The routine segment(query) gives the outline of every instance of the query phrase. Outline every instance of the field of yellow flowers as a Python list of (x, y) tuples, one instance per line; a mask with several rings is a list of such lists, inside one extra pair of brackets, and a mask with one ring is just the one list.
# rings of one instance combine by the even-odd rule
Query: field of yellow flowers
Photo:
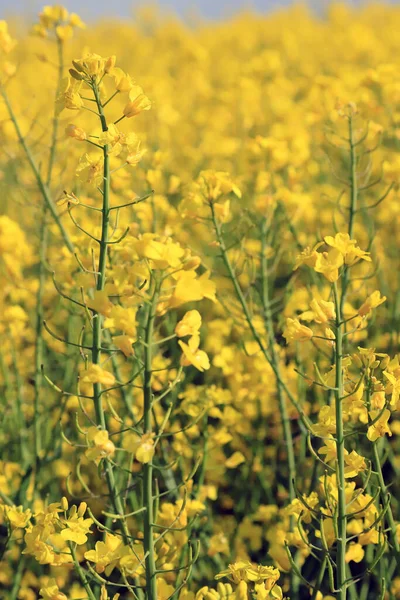
[(245, 13), (228, 21), (188, 26), (146, 8), (130, 22), (105, 21), (88, 26), (62, 6), (46, 6), (27, 32), (18, 20), (0, 23), (0, 415), (0, 600), (394, 600), (400, 598), (400, 81), (400, 8), (379, 4), (356, 10), (337, 2), (322, 19), (298, 6), (265, 16)]

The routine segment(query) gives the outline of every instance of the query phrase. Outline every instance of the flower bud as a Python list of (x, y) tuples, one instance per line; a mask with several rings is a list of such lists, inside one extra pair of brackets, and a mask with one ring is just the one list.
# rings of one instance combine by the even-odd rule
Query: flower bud
[(83, 517), (87, 509), (87, 503), (85, 502), (81, 502), (78, 508), (78, 510), (77, 512), (79, 517)]
[(73, 124), (71, 124), (66, 127), (65, 131), (66, 135), (75, 139), (79, 141), (84, 141), (87, 139), (87, 135), (85, 131), (81, 128)]
[(71, 68), (69, 71), (70, 74), (74, 79), (79, 81), (83, 79), (83, 76), (77, 71)]
[(111, 69), (115, 66), (116, 62), (116, 57), (117, 56), (113, 55), (106, 60), (105, 67), (104, 69), (105, 73), (109, 73)]
[(66, 512), (67, 511), (69, 507), (67, 498), (65, 497), (64, 496), (61, 500), (61, 507), (64, 512)]

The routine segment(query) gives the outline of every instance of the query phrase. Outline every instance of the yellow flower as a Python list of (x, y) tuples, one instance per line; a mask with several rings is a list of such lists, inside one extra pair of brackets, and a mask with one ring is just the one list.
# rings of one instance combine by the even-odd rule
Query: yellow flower
[(113, 305), (104, 322), (104, 328), (111, 328), (121, 330), (126, 335), (132, 337), (136, 337), (136, 309), (130, 307), (126, 308), (119, 305)]
[(360, 543), (350, 542), (345, 555), (345, 559), (347, 563), (351, 562), (352, 561), (357, 563), (361, 562), (364, 556), (365, 552)]
[(67, 541), (71, 541), (81, 546), (87, 542), (87, 534), (90, 533), (90, 528), (94, 521), (90, 518), (83, 519), (82, 511), (84, 515), (86, 508), (86, 504), (81, 510), (72, 510), (69, 518), (63, 521), (64, 528), (60, 533), (62, 538)]
[(86, 303), (88, 307), (105, 316), (109, 316), (114, 306), (112, 302), (109, 299), (107, 292), (103, 290), (96, 290), (93, 295), (93, 299), (89, 299)]
[(232, 180), (228, 172), (205, 170), (200, 172), (199, 179), (204, 189), (205, 196), (211, 200), (216, 201), (222, 196), (230, 193), (234, 193), (239, 198), (243, 197), (241, 191), (237, 185)]
[[(197, 343), (195, 343), (191, 349), (190, 340), (188, 345), (182, 341), (178, 341), (183, 353), (181, 360), (181, 365), (186, 366), (193, 365), (197, 369), (202, 372), (210, 368), (210, 364), (209, 359), (206, 353), (198, 348)], [(194, 340), (197, 342), (197, 338)]]
[(360, 456), (355, 450), (345, 455), (345, 477), (348, 478), (356, 477), (359, 473), (365, 471), (367, 467), (364, 457)]
[(0, 50), (5, 54), (9, 54), (13, 50), (16, 45), (16, 41), (12, 39), (9, 33), (8, 28), (8, 23), (4, 20), (0, 20)]
[(122, 351), (125, 357), (134, 356), (134, 350), (132, 345), (135, 340), (127, 335), (119, 335), (112, 338), (113, 344)]
[(113, 67), (109, 70), (109, 74), (114, 78), (115, 87), (117, 91), (122, 92), (128, 92), (134, 87), (135, 83), (133, 79), (121, 69), (118, 67)]
[(139, 239), (135, 240), (133, 244), (139, 258), (146, 258), (152, 261), (154, 268), (159, 269), (166, 269), (169, 267), (176, 268), (180, 266), (183, 257), (185, 253), (182, 247), (178, 244), (173, 242), (171, 238), (167, 238), (164, 240), (157, 240), (155, 234), (145, 234)]
[(70, 77), (68, 77), (62, 80), (61, 90), (56, 102), (57, 115), (63, 110), (66, 109), (74, 110), (78, 110), (82, 107), (84, 103), (79, 93), (81, 86), (82, 82)]
[(22, 506), (17, 506), (19, 507), (14, 506), (10, 507), (11, 506), (5, 506), (4, 508), (6, 516), (12, 528), (25, 528), (28, 524), (32, 515), (31, 510), (29, 509), (24, 510)]
[(134, 451), (136, 460), (141, 463), (145, 464), (149, 463), (152, 459), (155, 451), (154, 444), (153, 434), (149, 433), (148, 434), (144, 434), (136, 444)]
[(321, 299), (314, 298), (310, 304), (310, 310), (303, 313), (300, 316), (301, 320), (314, 321), (321, 324), (335, 319), (336, 315), (334, 306), (334, 302), (325, 301)]
[(41, 597), (45, 600), (68, 600), (66, 595), (60, 591), (58, 587), (54, 578), (50, 578), (47, 584), (39, 590)]
[(187, 312), (186, 312), (182, 320), (178, 322), (175, 328), (175, 332), (178, 337), (184, 337), (189, 335), (191, 336), (198, 333), (201, 327), (202, 320), (200, 313), (196, 310), (192, 310)]
[(329, 236), (325, 236), (324, 240), (326, 244), (338, 250), (343, 257), (345, 264), (349, 266), (355, 264), (358, 260), (362, 259), (367, 261), (371, 261), (369, 253), (362, 250), (357, 246), (357, 241), (351, 239), (348, 233), (337, 233), (335, 237)]
[(105, 572), (106, 576), (108, 577), (116, 566), (120, 558), (123, 547), (122, 537), (106, 532), (104, 541), (98, 541), (95, 545), (95, 549), (85, 552), (85, 556), (86, 560), (95, 563), (95, 568), (98, 574)]
[(393, 374), (385, 370), (382, 374), (388, 379), (389, 383), (389, 392), (391, 389), (391, 398), (390, 403), (391, 407), (396, 408), (399, 400), (400, 394), (400, 376), (395, 377)]
[(127, 118), (133, 117), (139, 114), (143, 111), (148, 111), (151, 107), (151, 102), (147, 96), (144, 93), (141, 87), (137, 85), (133, 85), (129, 93), (129, 97), (130, 101), (126, 105), (123, 111), (123, 115)]
[(38, 15), (43, 25), (48, 28), (56, 24), (56, 23), (66, 21), (68, 18), (68, 10), (64, 6), (60, 5), (54, 5), (52, 6), (48, 5), (43, 7), (43, 11)]
[(231, 217), (230, 206), (230, 201), (228, 198), (225, 202), (221, 203), (215, 203), (214, 206), (214, 211), (218, 221), (222, 223), (228, 223)]
[(73, 192), (69, 193), (65, 191), (64, 190), (63, 196), (57, 200), (56, 204), (59, 206), (64, 206), (62, 205), (69, 204), (77, 205), (81, 202), (79, 200)]
[(298, 341), (302, 342), (311, 339), (313, 335), (313, 331), (309, 327), (302, 325), (298, 319), (287, 318), (286, 323), (286, 327), (283, 333), (283, 335), (288, 343), (292, 341)]
[[(367, 434), (368, 439), (373, 442), (377, 440), (379, 437), (383, 437), (386, 433), (391, 437), (392, 433), (389, 427), (388, 422), (391, 415), (390, 410), (385, 409), (377, 421), (373, 425), (369, 426)], [(373, 410), (369, 414), (372, 421), (378, 416), (381, 411)]]
[(224, 554), (228, 556), (230, 552), (230, 546), (228, 537), (222, 532), (211, 536), (209, 539), (207, 552), (208, 556), (214, 556), (218, 554)]
[(295, 263), (294, 270), (298, 269), (303, 264), (312, 268), (314, 268), (316, 264), (318, 258), (318, 254), (317, 250), (323, 243), (319, 243), (311, 249), (310, 247), (306, 247), (301, 253), (301, 254), (296, 257), (296, 261)]
[(209, 279), (210, 273), (206, 272), (198, 278), (194, 271), (184, 271), (179, 274), (179, 277), (177, 283), (169, 302), (170, 308), (175, 308), (189, 302), (193, 302), (201, 300), (205, 298), (215, 301), (216, 295), (216, 284)]
[(236, 588), (235, 595), (235, 600), (248, 600), (248, 587), (247, 583), (243, 580), (241, 582), (240, 580), (238, 587)]
[(75, 68), (77, 72), (82, 73), (98, 82), (104, 74), (108, 58), (104, 58), (97, 54), (93, 53), (88, 53), (81, 59), (76, 59), (72, 61)]
[(97, 427), (93, 426), (88, 429), (87, 435), (87, 439), (89, 446), (85, 453), (86, 457), (97, 464), (104, 458), (113, 456), (115, 452), (115, 445), (109, 438), (108, 430), (99, 430)]
[(239, 561), (228, 565), (228, 569), (225, 570), (216, 575), (215, 579), (220, 579), (227, 576), (233, 583), (239, 584), (240, 581), (251, 582), (258, 584), (264, 583), (265, 587), (271, 590), (280, 576), (279, 570), (270, 566), (257, 565), (255, 566), (248, 561)]
[(326, 279), (332, 283), (336, 281), (339, 277), (339, 268), (343, 265), (344, 261), (342, 253), (338, 249), (333, 249), (327, 252), (317, 253), (317, 256), (314, 268), (315, 271), (324, 275)]
[(77, 27), (82, 29), (86, 28), (86, 27), (85, 23), (81, 20), (80, 16), (75, 13), (71, 13), (69, 17), (69, 24), (73, 27)]
[(69, 124), (65, 130), (66, 135), (75, 139), (79, 141), (84, 141), (87, 139), (87, 135), (85, 131), (81, 128), (73, 124)]
[(358, 310), (358, 313), (361, 317), (368, 316), (372, 313), (372, 310), (380, 305), (386, 301), (386, 296), (381, 296), (380, 290), (375, 290), (365, 301), (362, 305)]
[(104, 162), (103, 155), (92, 155), (85, 153), (80, 159), (76, 172), (77, 177), (83, 182), (96, 186), (100, 184), (103, 178), (103, 164)]
[(235, 468), (244, 462), (245, 462), (245, 458), (243, 454), (241, 452), (237, 451), (236, 450), (225, 462), (225, 466), (230, 469), (234, 469)]
[(63, 42), (67, 41), (73, 37), (73, 28), (71, 25), (65, 24), (67, 25), (58, 25), (55, 30), (56, 31), (56, 35), (59, 40)]
[(85, 383), (100, 383), (107, 386), (112, 386), (115, 382), (115, 378), (113, 374), (103, 369), (97, 364), (91, 364), (86, 370), (82, 371), (81, 376), (81, 381)]

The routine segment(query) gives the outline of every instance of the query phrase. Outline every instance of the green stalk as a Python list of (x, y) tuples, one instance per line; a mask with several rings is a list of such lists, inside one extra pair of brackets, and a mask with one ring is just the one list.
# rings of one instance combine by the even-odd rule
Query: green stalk
[[(374, 469), (378, 477), (382, 502), (386, 504), (389, 501), (390, 495), (383, 476), (378, 447), (378, 439), (373, 444), (373, 461)], [(394, 557), (397, 563), (399, 570), (400, 568), (400, 546), (396, 531), (396, 522), (395, 522), (391, 506), (390, 504), (386, 513), (386, 517), (389, 527), (391, 540), (394, 550)]]
[[(106, 144), (103, 149), (104, 166), (103, 169), (103, 202), (102, 211), (101, 234), (99, 245), (99, 255), (97, 284), (96, 289), (101, 292), (104, 288), (106, 279), (107, 253), (107, 249), (109, 234), (109, 229), (110, 209), (109, 205), (110, 187), (110, 171), (108, 149)], [(93, 364), (101, 364), (102, 329), (103, 317), (98, 313), (94, 313), (93, 322), (93, 341), (92, 360)], [(102, 429), (106, 429), (106, 425), (104, 411), (102, 406), (101, 387), (101, 383), (94, 383), (94, 400), (97, 423), (101, 426)], [(108, 128), (98, 90), (97, 85), (93, 83), (93, 90), (99, 113), (103, 133), (109, 129)]]
[(11, 352), (13, 364), (13, 368), (15, 375), (15, 392), (16, 424), (19, 430), (19, 450), (21, 463), (24, 469), (25, 468), (27, 459), (26, 438), (27, 431), (26, 426), (25, 417), (23, 409), (23, 398), (22, 394), (23, 382), (18, 366), (17, 355), (13, 341), (11, 337)]
[[(154, 516), (153, 475), (153, 467), (151, 461), (143, 465), (143, 505), (146, 509), (144, 514), (143, 533), (144, 550), (146, 557), (145, 562), (146, 570), (146, 592), (147, 600), (157, 600), (157, 590), (156, 571), (153, 530)], [(153, 291), (152, 300), (147, 312), (147, 317), (145, 331), (144, 372), (143, 392), (144, 394), (144, 433), (151, 434), (153, 429), (152, 424), (152, 345), (157, 304), (159, 292), (158, 284), (156, 283)]]
[(353, 120), (353, 116), (351, 113), (349, 116), (348, 128), (349, 134), (350, 160), (350, 211), (348, 229), (349, 235), (352, 239), (353, 233), (355, 212), (357, 208), (358, 194), (357, 168), (356, 144), (354, 139)]
[(312, 595), (311, 600), (316, 600), (318, 593), (322, 593), (321, 591), (321, 587), (323, 582), (326, 569), (327, 560), (326, 556), (325, 556), (321, 563), (320, 569), (316, 580)]
[[(348, 233), (351, 239), (353, 238), (355, 216), (358, 202), (358, 192), (357, 169), (356, 143), (354, 139), (353, 120), (353, 116), (351, 113), (348, 118), (349, 146), (350, 170), (350, 201), (349, 212)], [(349, 282), (349, 268), (345, 265), (342, 280), (342, 292), (340, 304), (340, 311), (343, 312), (344, 305)]]
[[(262, 303), (264, 314), (264, 321), (266, 326), (269, 343), (271, 361), (275, 368), (276, 374), (277, 397), (283, 433), (284, 442), (287, 455), (288, 477), (287, 486), (288, 484), (289, 500), (291, 503), (296, 497), (294, 484), (296, 476), (296, 463), (295, 459), (293, 438), (291, 425), (288, 413), (287, 404), (282, 385), (282, 379), (279, 361), (275, 346), (276, 341), (270, 305), (268, 273), (268, 263), (266, 253), (266, 249), (267, 222), (265, 218), (262, 223), (261, 236), (262, 247), (261, 254)], [(300, 582), (293, 569), (290, 575), (290, 588), (293, 595), (297, 595)], [(289, 522), (289, 531), (293, 531), (295, 523), (293, 516), (291, 516)], [(295, 561), (298, 556), (296, 552)]]
[(345, 462), (344, 460), (345, 452), (342, 403), (342, 399), (344, 395), (343, 366), (342, 362), (343, 356), (343, 338), (341, 306), (336, 283), (334, 283), (333, 288), (336, 313), (336, 321), (335, 334), (336, 338), (335, 351), (336, 383), (335, 381), (336, 435), (337, 471), (338, 503), (337, 510), (337, 529), (338, 533), (337, 544), (337, 573), (336, 586), (340, 600), (346, 600), (347, 595), (346, 584), (346, 563), (345, 559), (347, 539), (347, 534), (346, 530), (347, 524), (345, 487)]
[(87, 593), (89, 600), (97, 600), (91, 588), (85, 572), (82, 568), (77, 557), (75, 548), (72, 542), (69, 542), (69, 545), (74, 564), (74, 567), (77, 573), (82, 585)]
[[(40, 232), (38, 287), (36, 299), (36, 325), (35, 348), (34, 405), (34, 443), (36, 470), (38, 469), (40, 458), (41, 444), (39, 412), (40, 406), (40, 393), (42, 382), (42, 370), (44, 343), (42, 332), (42, 325), (44, 317), (43, 299), (45, 284), (45, 264), (48, 234), (46, 221), (48, 208), (46, 203), (43, 208), (42, 221)], [(59, 122), (59, 118), (55, 107), (54, 111), (52, 135), (46, 185), (50, 187), (57, 146), (57, 137)], [(63, 43), (58, 39), (58, 76), (55, 94), (55, 101), (59, 97), (64, 68)]]
[[(276, 352), (275, 343), (275, 337), (270, 306), (268, 279), (268, 268), (266, 254), (266, 220), (264, 220), (262, 226), (262, 241), (261, 264), (262, 290), (262, 301), (264, 313), (264, 320), (266, 325), (269, 342), (271, 362), (274, 366), (274, 370), (276, 373), (277, 395), (285, 445), (287, 453), (287, 460), (289, 472), (288, 483), (289, 498), (290, 502), (296, 498), (294, 483), (296, 472), (296, 467), (292, 432), (285, 398), (283, 393), (282, 380), (280, 370), (279, 359)], [(293, 519), (291, 519), (291, 531), (293, 528)]]
[(15, 572), (13, 576), (13, 585), (9, 596), (9, 600), (17, 600), (21, 584), (22, 578), (24, 574), (27, 560), (25, 555), (22, 555), (19, 560), (18, 565)]
[(58, 227), (62, 237), (69, 251), (73, 253), (73, 246), (68, 234), (61, 221), (54, 204), (48, 187), (41, 174), (38, 166), (36, 163), (23, 135), (7, 94), (3, 86), (0, 89), (0, 93), (4, 101), (12, 123), (13, 123), (18, 139), (24, 151), (29, 164), (35, 177), (39, 189), (45, 201), (45, 203)]
[(45, 263), (47, 247), (47, 227), (46, 220), (47, 212), (46, 207), (43, 207), (42, 222), (40, 232), (39, 261), (38, 287), (36, 299), (36, 315), (35, 348), (35, 365), (34, 388), (34, 443), (36, 472), (40, 461), (41, 442), (40, 427), (40, 394), (42, 382), (42, 371), (41, 366), (43, 362), (43, 351), (44, 347), (42, 331), (42, 326), (44, 318), (44, 314), (43, 299), (45, 283)]
[[(108, 254), (107, 249), (109, 238), (110, 206), (110, 170), (108, 148), (106, 144), (103, 149), (104, 166), (103, 171), (103, 186), (102, 190), (103, 198), (101, 230), (101, 237), (99, 241), (99, 247), (98, 276), (96, 289), (101, 292), (104, 288), (106, 280), (107, 258)], [(124, 542), (132, 548), (132, 542), (124, 514), (124, 508), (121, 494), (117, 488), (112, 464), (106, 459), (104, 463), (106, 480), (111, 500), (116, 514), (120, 515), (120, 521)], [(102, 315), (94, 311), (93, 322), (92, 363), (100, 365), (101, 361), (101, 351), (103, 335), (103, 319)], [(93, 397), (97, 423), (102, 429), (106, 429), (106, 421), (102, 401), (102, 385), (96, 382), (93, 386)], [(109, 130), (101, 101), (97, 84), (93, 83), (92, 87), (103, 132)], [(137, 594), (142, 598), (141, 590), (137, 589)]]
[(246, 321), (254, 339), (257, 343), (266, 360), (271, 367), (278, 382), (278, 379), (282, 389), (285, 393), (292, 404), (299, 413), (302, 420), (307, 426), (307, 418), (303, 410), (281, 377), (275, 365), (254, 325), (250, 311), (240, 285), (237, 278), (229, 258), (227, 250), (222, 233), (220, 225), (217, 220), (213, 204), (211, 201), (210, 206), (213, 224), (216, 234), (219, 247), (224, 264), (235, 291), (237, 297), (242, 308)]

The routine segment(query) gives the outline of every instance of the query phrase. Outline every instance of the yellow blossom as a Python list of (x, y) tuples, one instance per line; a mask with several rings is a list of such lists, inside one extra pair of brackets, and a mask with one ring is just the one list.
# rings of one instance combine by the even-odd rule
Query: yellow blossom
[(313, 331), (309, 327), (302, 325), (298, 319), (287, 318), (286, 323), (286, 327), (283, 333), (283, 335), (288, 343), (293, 341), (297, 341), (302, 342), (311, 339), (313, 335)]
[(151, 102), (147, 96), (144, 93), (141, 87), (137, 85), (133, 85), (130, 90), (129, 95), (129, 100), (130, 100), (123, 110), (123, 115), (128, 118), (134, 117), (139, 114), (143, 111), (148, 111), (151, 107)]
[(372, 313), (372, 310), (380, 305), (386, 301), (386, 296), (381, 296), (380, 290), (376, 290), (369, 296), (358, 310), (358, 313), (361, 317), (368, 316)]
[(376, 419), (380, 413), (380, 415), (377, 421), (373, 424), (369, 426), (367, 434), (368, 439), (373, 442), (377, 440), (379, 437), (383, 437), (385, 434), (392, 435), (391, 431), (388, 424), (389, 419), (391, 415), (390, 410), (386, 409), (382, 411), (374, 410), (370, 411), (370, 416), (371, 420)]
[(113, 374), (106, 370), (101, 368), (98, 364), (91, 364), (86, 370), (82, 371), (81, 376), (81, 381), (85, 383), (100, 383), (107, 386), (112, 386), (115, 382), (115, 378)]

